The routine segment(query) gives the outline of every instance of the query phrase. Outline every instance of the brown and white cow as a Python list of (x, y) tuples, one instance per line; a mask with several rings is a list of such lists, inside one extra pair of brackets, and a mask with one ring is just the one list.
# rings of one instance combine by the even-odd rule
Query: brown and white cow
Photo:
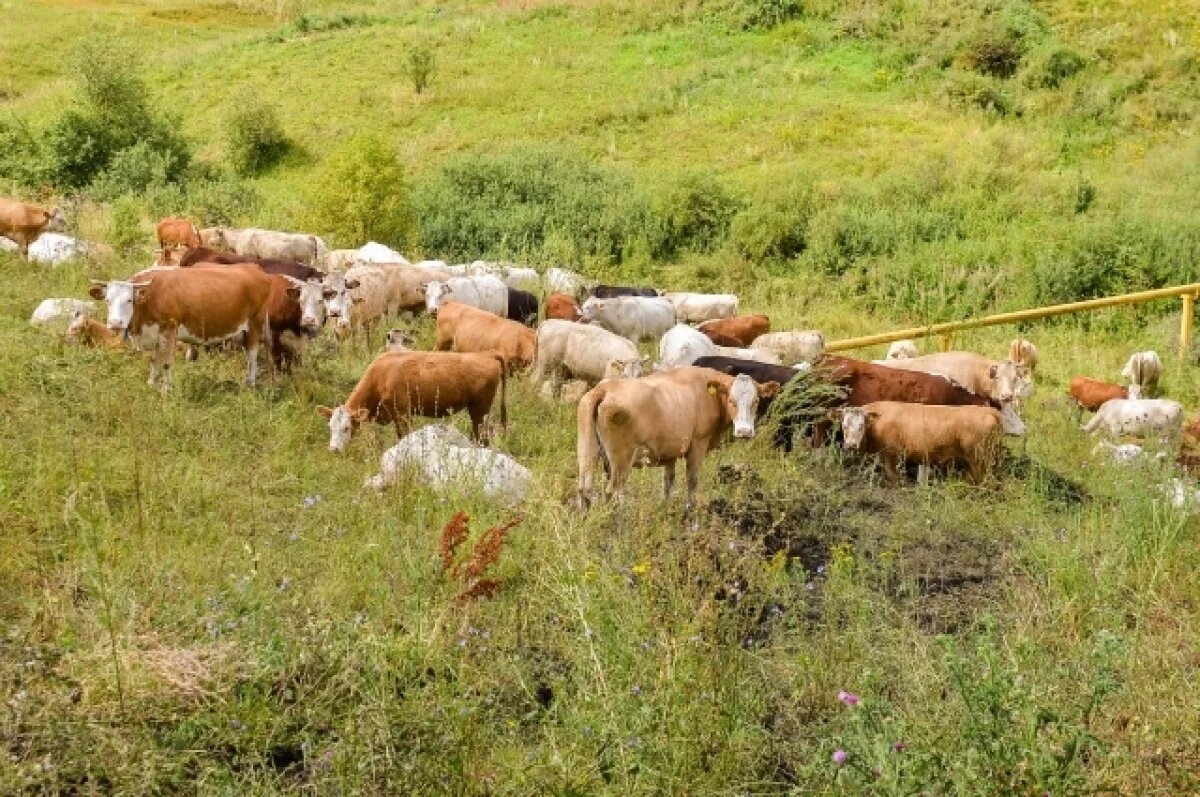
[(201, 265), (188, 269), (158, 269), (142, 272), (129, 281), (94, 281), (89, 295), (108, 302), (108, 327), (128, 337), (137, 348), (152, 351), (149, 383), (170, 390), (172, 380), (171, 369), (177, 340), (196, 345), (211, 345), (227, 341), (241, 341), (247, 356), (246, 385), (254, 386), (257, 376), (257, 352), (267, 328), (267, 303), (271, 288), (269, 277), (254, 265)]
[(498, 386), (500, 393), (500, 425), (507, 426), (506, 389), (503, 358), (498, 353), (466, 354), (435, 352), (384, 352), (370, 364), (344, 404), (334, 408), (319, 405), (318, 412), (328, 419), (331, 434), (329, 448), (334, 453), (342, 452), (362, 423), (372, 420), (380, 424), (393, 423), (399, 438), (409, 431), (412, 416), (444, 417), (464, 408), (469, 413), (472, 425), (472, 438), (485, 443), (483, 423), (493, 403)]
[[(315, 279), (320, 280), (325, 278), (325, 272), (305, 264), (290, 260), (270, 258), (254, 258), (204, 247), (190, 248), (177, 256), (169, 254), (167, 259), (175, 262), (166, 262), (161, 265), (176, 265), (183, 268), (187, 268), (199, 263), (233, 264), (242, 263), (256, 263), (265, 273), (283, 275), (303, 281)], [(170, 253), (177, 250), (163, 250)]]
[(160, 249), (180, 247), (187, 249), (200, 247), (201, 243), (199, 232), (195, 226), (189, 219), (178, 217), (166, 217), (159, 221), (156, 227), (157, 240)]
[(1125, 387), (1078, 375), (1071, 379), (1069, 386), (1069, 394), (1079, 409), (1094, 412), (1107, 401), (1114, 399), (1124, 399), (1129, 398), (1129, 392)]
[(776, 395), (779, 383), (758, 384), (745, 375), (733, 377), (709, 369), (684, 366), (633, 379), (605, 380), (583, 396), (577, 407), (577, 449), (580, 501), (585, 508), (594, 498), (594, 468), (602, 456), (611, 471), (606, 494), (619, 497), (634, 465), (647, 464), (664, 468), (664, 496), (669, 496), (673, 484), (677, 459), (685, 459), (687, 475), (687, 503), (690, 508), (698, 482), (700, 467), (709, 450), (717, 448), (732, 425), (735, 438), (753, 438), (758, 400)]
[(0, 235), (9, 238), (25, 250), (44, 232), (61, 230), (66, 221), (57, 208), (50, 209), (16, 200), (0, 197)]
[(881, 455), (887, 479), (892, 485), (899, 481), (899, 464), (906, 460), (916, 460), (921, 466), (919, 480), (924, 481), (929, 465), (964, 464), (972, 481), (979, 483), (986, 477), (1002, 448), (1001, 412), (987, 407), (926, 405), (884, 401), (842, 409), (842, 429), (846, 448)]
[(439, 308), (436, 319), (436, 336), (435, 349), (442, 351), (470, 352), (497, 351), (504, 357), (510, 373), (532, 364), (536, 353), (537, 333), (519, 322), (499, 317), (492, 313), (455, 301), (447, 301)]
[(275, 371), (290, 372), (303, 350), (306, 339), (314, 337), (320, 332), (325, 320), (325, 295), (331, 293), (318, 281), (303, 282), (283, 275), (269, 275), (271, 286), (267, 309), (272, 364)]
[(754, 340), (770, 331), (770, 318), (765, 315), (742, 315), (711, 320), (700, 324), (697, 328), (711, 339), (716, 345), (748, 348)]
[(545, 316), (547, 320), (554, 319), (578, 322), (581, 318), (580, 305), (572, 296), (562, 293), (551, 293), (545, 298)]

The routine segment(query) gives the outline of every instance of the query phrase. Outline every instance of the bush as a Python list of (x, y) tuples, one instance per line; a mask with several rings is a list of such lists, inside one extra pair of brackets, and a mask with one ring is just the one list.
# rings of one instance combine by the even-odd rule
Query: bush
[(586, 261), (623, 262), (650, 248), (647, 244), (661, 236), (661, 223), (654, 218), (646, 199), (626, 175), (597, 166), (580, 155), (555, 149), (522, 148), (498, 155), (470, 155), (451, 160), (413, 194), (423, 245), (440, 258), (465, 260), (483, 257), (500, 258), (522, 256), (538, 261), (580, 264)]
[(116, 251), (122, 255), (128, 255), (145, 243), (145, 238), (140, 228), (141, 219), (137, 202), (132, 196), (121, 196), (113, 203), (109, 222), (108, 239)]
[(415, 228), (404, 169), (394, 148), (378, 137), (366, 135), (351, 140), (325, 160), (316, 171), (304, 213), (306, 228), (320, 231), (339, 246), (360, 246), (371, 239), (399, 247), (414, 243)]
[(168, 186), (150, 198), (151, 207), (162, 210), (159, 216), (182, 212), (194, 219), (198, 226), (234, 225), (255, 215), (263, 203), (261, 194), (249, 183), (231, 174), (207, 170), (198, 170), (196, 174), (189, 175), (183, 190)]
[(808, 248), (804, 254), (807, 260), (829, 275), (841, 275), (861, 259), (890, 255), (898, 249), (903, 238), (900, 228), (894, 215), (866, 200), (856, 200), (848, 203), (832, 205), (819, 211), (812, 217), (808, 229)]
[(275, 106), (265, 101), (257, 100), (236, 103), (227, 121), (228, 139), (227, 143), (230, 162), (237, 173), (244, 176), (254, 175), (275, 164), (287, 151), (289, 142), (282, 128)]
[(45, 167), (45, 155), (41, 142), (27, 122), (15, 117), (0, 118), (0, 178), (24, 187), (39, 187), (48, 181), (49, 176)]
[(742, 204), (710, 173), (694, 173), (683, 177), (671, 186), (661, 201), (659, 212), (662, 222), (662, 234), (657, 248), (659, 256), (668, 257), (684, 250), (711, 252), (725, 241), (732, 221)]
[(413, 85), (414, 93), (421, 94), (427, 88), (436, 68), (436, 61), (434, 53), (427, 43), (412, 47), (408, 55), (406, 69), (407, 74)]
[(1003, 117), (1013, 112), (1013, 106), (1007, 95), (994, 79), (970, 73), (958, 73), (949, 75), (944, 89), (946, 97), (950, 104), (962, 107), (974, 107)]
[(986, 15), (983, 21), (962, 41), (961, 54), (967, 67), (981, 74), (1003, 79), (1011, 78), (1019, 69), (1023, 58), (1032, 43), (1046, 29), (1043, 21), (1026, 4), (1014, 2)]
[(170, 168), (170, 155), (154, 149), (147, 142), (140, 142), (117, 153), (102, 173), (91, 185), (91, 191), (98, 200), (111, 201), (125, 194), (143, 195), (152, 188), (167, 185)]
[(806, 249), (808, 224), (814, 208), (811, 187), (803, 182), (779, 194), (760, 196), (753, 200), (733, 218), (730, 230), (730, 239), (735, 250), (750, 261), (784, 261), (798, 256)]
[(744, 29), (770, 29), (778, 26), (792, 19), (801, 17), (804, 12), (804, 0), (742, 0), (739, 4), (741, 16), (741, 24)]
[(1033, 88), (1058, 88), (1063, 82), (1077, 74), (1085, 68), (1087, 62), (1083, 56), (1076, 52), (1067, 48), (1056, 46), (1040, 50), (1031, 55), (1024, 77), (1024, 83)]

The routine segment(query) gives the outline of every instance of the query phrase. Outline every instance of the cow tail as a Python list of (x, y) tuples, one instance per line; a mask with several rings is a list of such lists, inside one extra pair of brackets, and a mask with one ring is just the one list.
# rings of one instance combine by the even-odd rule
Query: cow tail
[(586, 504), (590, 497), (586, 494), (592, 489), (592, 481), (595, 465), (601, 454), (601, 443), (597, 433), (596, 422), (599, 406), (606, 396), (607, 386), (602, 383), (589, 391), (581, 398), (577, 407), (577, 460), (580, 484), (580, 499)]
[(499, 353), (495, 353), (495, 357), (499, 364), (500, 368), (500, 421), (502, 429), (506, 429), (508, 424), (506, 401), (507, 364), (503, 355)]

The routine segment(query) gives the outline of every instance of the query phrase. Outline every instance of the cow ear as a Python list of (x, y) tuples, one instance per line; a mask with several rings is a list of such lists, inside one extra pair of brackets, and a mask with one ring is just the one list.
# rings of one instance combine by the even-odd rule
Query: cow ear
[(361, 283), (357, 280), (350, 279), (345, 281), (345, 287), (350, 290), (358, 288)]
[(709, 394), (723, 397), (727, 397), (729, 392), (728, 386), (723, 382), (716, 380), (709, 380), (707, 386)]
[(988, 372), (988, 377), (994, 379), (998, 372), (998, 366), (994, 364), (989, 367)]
[(354, 421), (358, 423), (363, 423), (369, 418), (369, 410), (366, 408), (359, 408), (352, 413), (351, 416)]
[(330, 418), (335, 410), (327, 406), (321, 405), (316, 408), (319, 414), (326, 418)]
[(106, 294), (105, 287), (101, 285), (93, 285), (88, 291), (88, 295), (97, 300), (104, 300)]
[(291, 286), (286, 289), (286, 295), (290, 298), (294, 300), (299, 299), (301, 292), (301, 288), (295, 286)]
[(772, 381), (766, 383), (760, 384), (758, 390), (760, 397), (769, 398), (776, 396), (780, 389), (780, 384), (776, 381)]

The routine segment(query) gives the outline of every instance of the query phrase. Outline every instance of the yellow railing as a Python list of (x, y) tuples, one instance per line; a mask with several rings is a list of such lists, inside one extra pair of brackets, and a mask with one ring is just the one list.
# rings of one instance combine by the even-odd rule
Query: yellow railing
[(1195, 301), (1200, 291), (1200, 283), (1189, 284), (1115, 296), (992, 315), (961, 321), (946, 322), (829, 342), (827, 351), (843, 351), (902, 340), (938, 336), (940, 351), (949, 351), (952, 335), (961, 330), (1015, 323), (1047, 317), (1176, 297), (1182, 298), (1182, 310), (1180, 326), (1179, 355), (1181, 359), (1186, 358), (1191, 341)]

